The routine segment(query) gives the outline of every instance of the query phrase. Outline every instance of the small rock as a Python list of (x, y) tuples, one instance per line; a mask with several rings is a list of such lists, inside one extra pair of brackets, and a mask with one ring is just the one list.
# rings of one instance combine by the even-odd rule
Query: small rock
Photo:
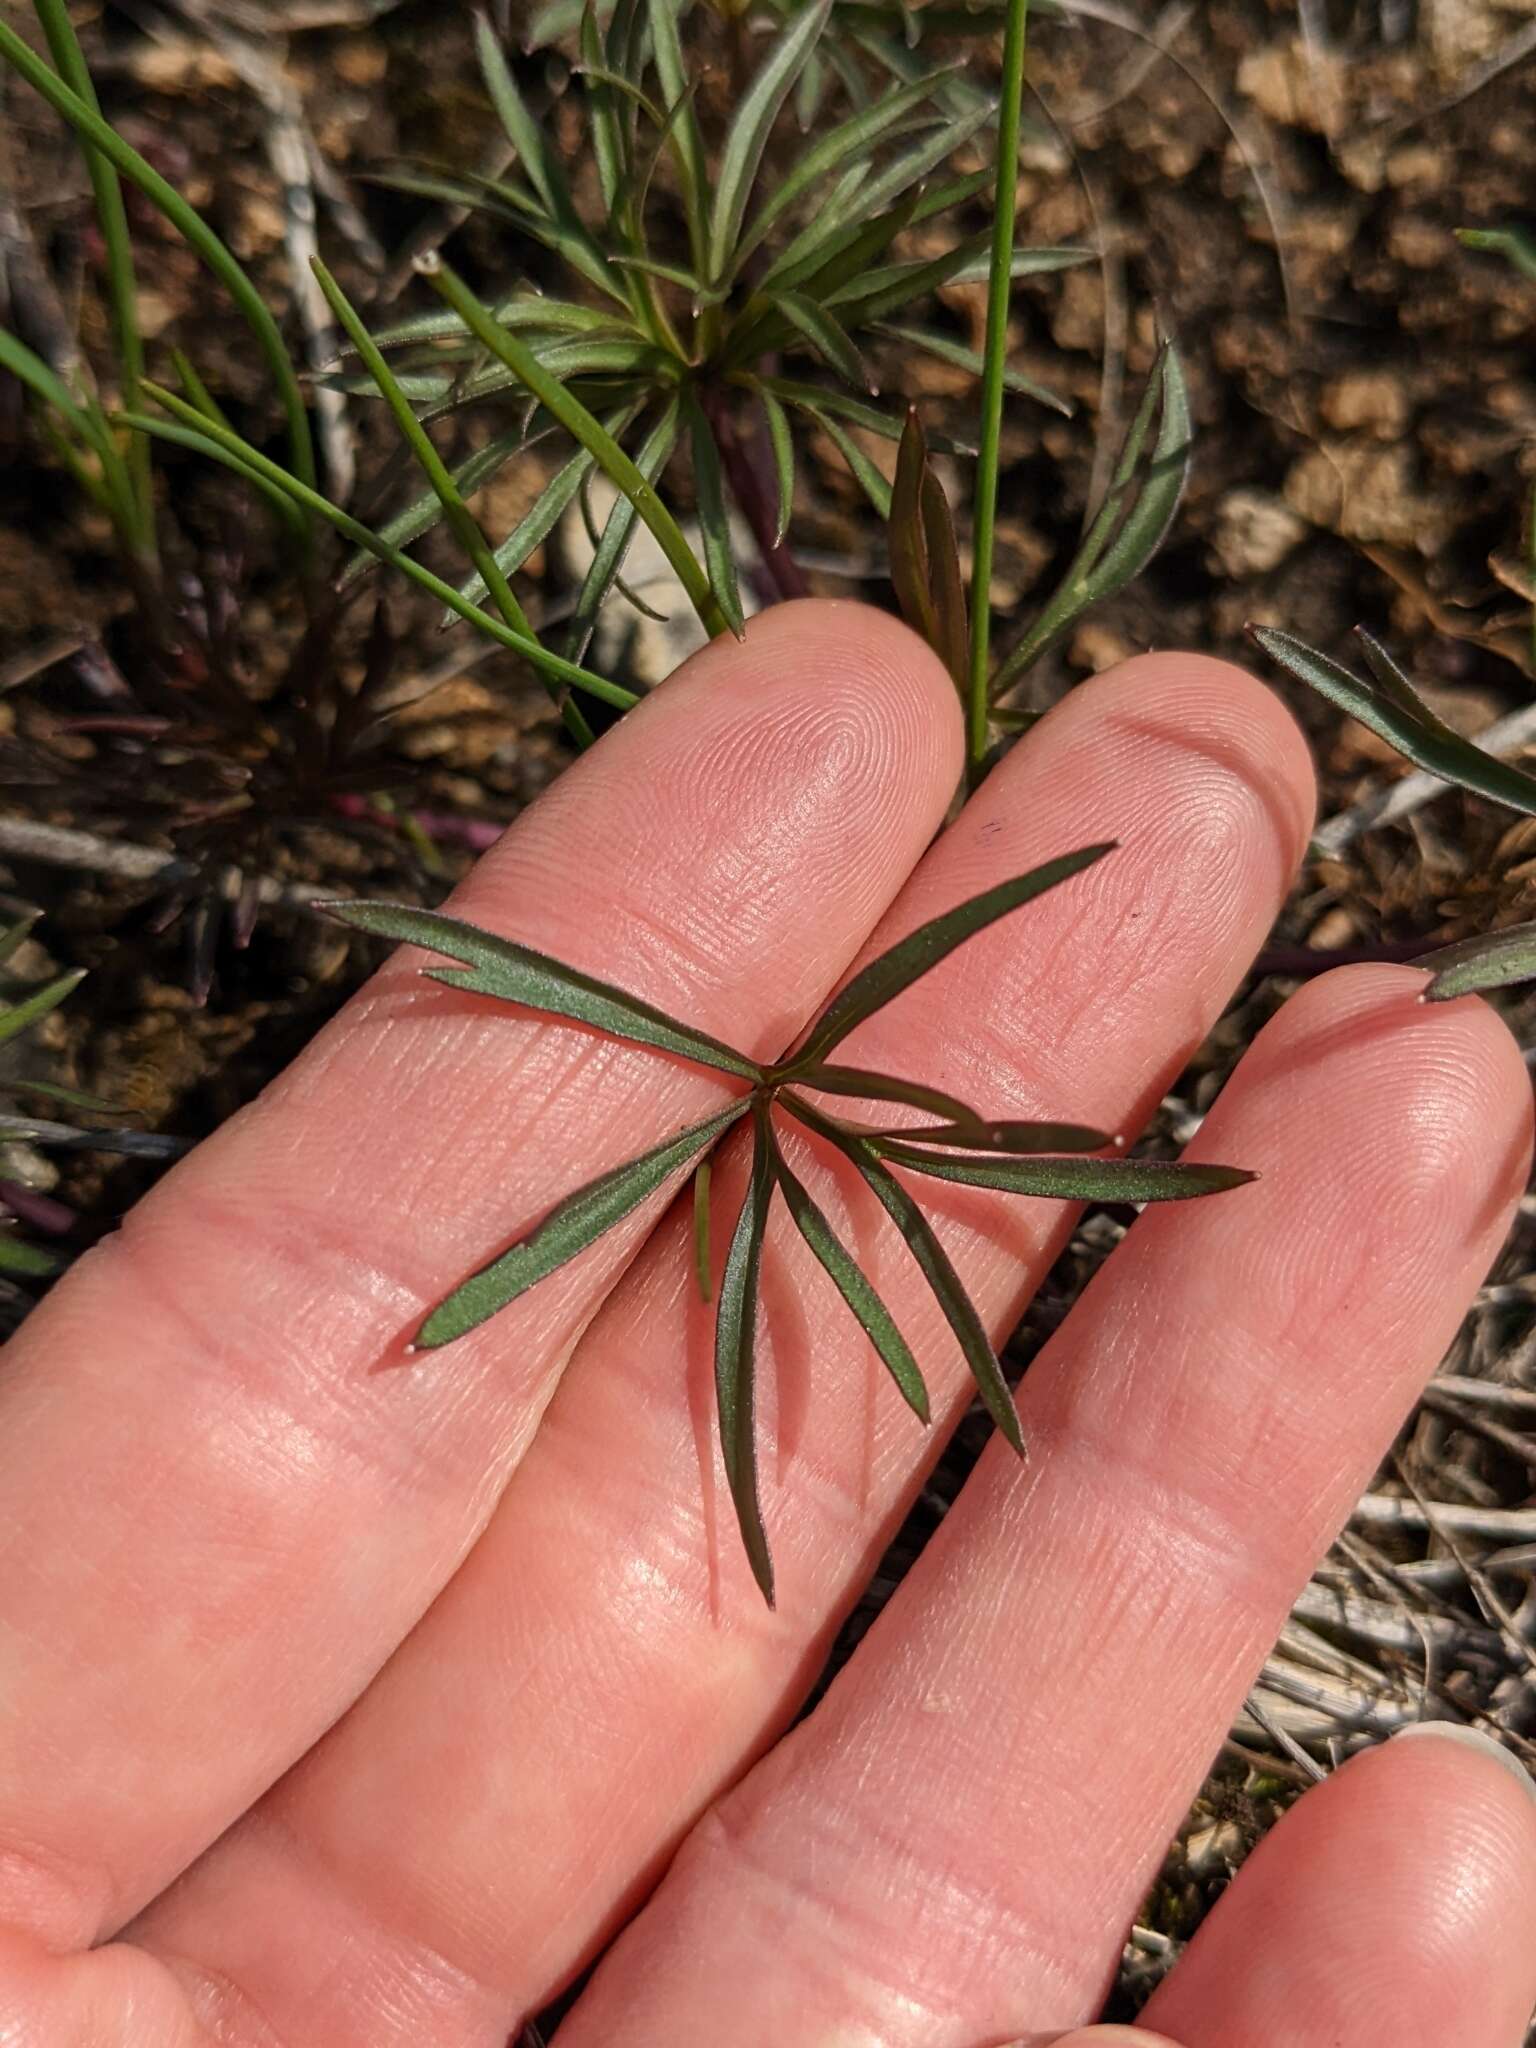
[(1320, 402), (1323, 418), (1332, 426), (1344, 432), (1367, 430), (1384, 439), (1398, 439), (1406, 429), (1409, 415), (1408, 396), (1401, 382), (1388, 371), (1365, 370), (1348, 373), (1335, 379), (1324, 390)]
[(1284, 494), (1288, 506), (1310, 524), (1354, 540), (1384, 542), (1432, 555), (1444, 545), (1450, 509), (1420, 494), (1414, 478), (1411, 452), (1405, 444), (1386, 446), (1360, 438), (1324, 441), (1295, 461), (1285, 479)]
[(1233, 579), (1266, 573), (1276, 569), (1306, 535), (1306, 523), (1274, 493), (1244, 488), (1228, 492), (1219, 503), (1211, 550), (1220, 568)]

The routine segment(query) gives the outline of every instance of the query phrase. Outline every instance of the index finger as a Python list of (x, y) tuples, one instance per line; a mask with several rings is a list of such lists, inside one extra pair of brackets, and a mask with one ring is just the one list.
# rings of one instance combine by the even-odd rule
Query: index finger
[[(402, 1340), (442, 1294), (576, 1184), (717, 1107), (732, 1089), (723, 1076), (424, 982), (410, 958), (391, 961), (267, 1094), (189, 1158), (56, 1291), (9, 1347), (0, 1392), (0, 1667), (7, 1738), (0, 1752), (0, 1916), (60, 1946), (90, 1942), (131, 1915), (257, 1796), (353, 1700), (462, 1559), (531, 1436), (576, 1338), (654, 1220), (662, 1198), (450, 1352), (402, 1362)], [(892, 621), (853, 605), (782, 606), (753, 624), (745, 647), (714, 645), (581, 761), (514, 826), (457, 895), (455, 910), (611, 980), (762, 1058), (780, 1052), (822, 1001), (936, 829), (959, 772), (959, 727), (952, 687), (929, 651)]]

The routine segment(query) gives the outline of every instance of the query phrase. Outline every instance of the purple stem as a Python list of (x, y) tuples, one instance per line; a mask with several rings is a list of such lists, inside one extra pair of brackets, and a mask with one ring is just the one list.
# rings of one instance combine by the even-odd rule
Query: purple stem
[(810, 586), (801, 567), (785, 544), (777, 538), (777, 490), (771, 474), (771, 460), (760, 432), (752, 432), (743, 440), (738, 434), (727, 398), (721, 393), (705, 393), (703, 397), (730, 488), (752, 532), (775, 600), (780, 601), (810, 596)]

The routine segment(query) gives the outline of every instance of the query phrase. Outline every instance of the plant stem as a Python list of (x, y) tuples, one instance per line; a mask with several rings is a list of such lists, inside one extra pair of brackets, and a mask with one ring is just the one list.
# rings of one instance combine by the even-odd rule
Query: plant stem
[(982, 389), (981, 430), (974, 500), (973, 537), (971, 666), (966, 711), (968, 780), (975, 782), (988, 747), (990, 590), (993, 558), (1017, 188), (1017, 163), (1026, 38), (1028, 0), (1009, 0), (996, 150), (996, 174)]

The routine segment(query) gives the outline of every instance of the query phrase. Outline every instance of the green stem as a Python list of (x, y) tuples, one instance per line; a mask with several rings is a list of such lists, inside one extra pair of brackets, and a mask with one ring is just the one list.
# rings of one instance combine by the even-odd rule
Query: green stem
[[(82, 145), (105, 246), (108, 290), (117, 342), (122, 402), (125, 410), (139, 409), (145, 353), (137, 317), (137, 285), (128, 223), (118, 176), (98, 147), (83, 138)], [(100, 114), (94, 85), (63, 0), (33, 0), (59, 75), (93, 112)], [(150, 444), (144, 436), (132, 436), (127, 455), (134, 519), (133, 545), (151, 565), (156, 555)]]
[(1017, 189), (1020, 112), (1023, 89), (1028, 0), (1009, 0), (996, 150), (996, 177), (982, 386), (981, 431), (974, 500), (971, 662), (966, 708), (968, 780), (974, 784), (988, 747), (990, 592), (994, 545)]

